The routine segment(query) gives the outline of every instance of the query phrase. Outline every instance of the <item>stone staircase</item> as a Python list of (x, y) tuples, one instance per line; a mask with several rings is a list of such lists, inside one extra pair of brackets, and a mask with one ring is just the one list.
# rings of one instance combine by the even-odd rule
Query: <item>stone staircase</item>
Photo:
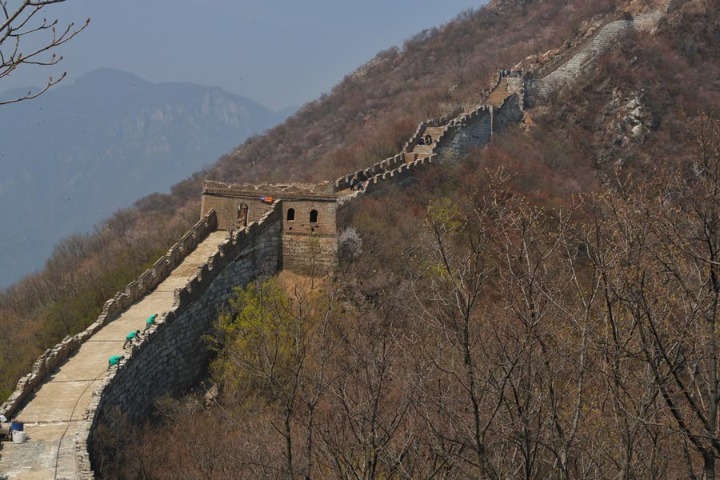
[[(430, 159), (424, 163), (432, 162), (444, 138), (457, 129), (474, 121), (478, 116), (489, 114), (492, 122), (493, 110), (500, 110), (513, 95), (518, 95), (520, 110), (523, 110), (526, 92), (525, 77), (512, 71), (509, 76), (495, 77), (490, 92), (482, 105), (470, 112), (462, 111), (440, 119), (429, 120), (420, 124), (416, 132), (405, 145), (401, 153), (365, 168), (339, 178), (335, 182), (335, 192), (348, 199), (358, 196), (360, 192), (349, 190), (350, 180), (354, 179), (374, 184), (380, 179), (393, 177), (394, 173), (407, 172), (406, 165), (416, 165), (420, 160)], [(620, 35), (629, 30), (648, 31), (656, 27), (664, 15), (667, 7), (663, 7), (658, 10), (637, 15), (633, 20), (619, 20), (608, 23), (570, 59), (543, 78), (534, 81), (529, 87), (532, 94), (545, 97), (552, 92), (575, 81), (594, 61), (598, 56), (605, 52)], [(433, 140), (431, 145), (419, 144), (419, 140), (429, 134)], [(346, 200), (341, 198), (338, 202), (342, 203)]]
[[(422, 122), (412, 136), (405, 144), (401, 153), (376, 163), (364, 169), (356, 171), (339, 178), (335, 182), (334, 190), (339, 197), (337, 203), (342, 204), (374, 187), (381, 181), (388, 179), (398, 180), (398, 176), (407, 176), (411, 170), (418, 166), (433, 163), (436, 159), (438, 150), (446, 143), (446, 139), (450, 137), (463, 127), (477, 120), (479, 116), (483, 115), (492, 117), (493, 110), (500, 110), (511, 96), (518, 95), (522, 110), (522, 100), (524, 88), (524, 79), (521, 75), (513, 77), (497, 78), (493, 81), (493, 87), (484, 103), (469, 112), (463, 109), (459, 109), (447, 116)], [(367, 183), (363, 191), (351, 190), (349, 185), (352, 178)], [(430, 135), (432, 144), (419, 143), (420, 139)]]
[(613, 40), (623, 33), (631, 29), (633, 25), (633, 21), (629, 20), (618, 20), (605, 25), (592, 40), (585, 45), (572, 57), (566, 62), (538, 82), (538, 88), (537, 93), (542, 96), (546, 96), (559, 89), (569, 85), (578, 77), (584, 73), (593, 63), (596, 58), (610, 48)]
[[(144, 328), (145, 318), (154, 313), (161, 313), (172, 308), (175, 291), (184, 287), (225, 239), (227, 232), (213, 232), (169, 274), (167, 278), (142, 298), (124, 307), (125, 311), (109, 323), (102, 323), (65, 363), (54, 369), (36, 376), (48, 376), (14, 417), (25, 424), (30, 441), (24, 444), (6, 443), (0, 459), (0, 474), (7, 474), (13, 479), (35, 480), (53, 478), (88, 478), (93, 475), (87, 468), (78, 472), (78, 449), (85, 449), (74, 440), (83, 435), (79, 430), (87, 406), (98, 400), (90, 395), (105, 382), (108, 357), (122, 352), (125, 335), (131, 330)], [(439, 150), (449, 143), (458, 142), (458, 132), (471, 125), (489, 125), (490, 133), (484, 134), (477, 146), (487, 143), (492, 134), (493, 119), (509, 109), (502, 109), (513, 99), (513, 112), (517, 112), (518, 95), (521, 110), (526, 82), (521, 75), (495, 79), (485, 101), (472, 111), (457, 111), (445, 117), (422, 122), (399, 154), (337, 179), (334, 188), (339, 203), (347, 201), (387, 180), (398, 182), (413, 174), (416, 169), (437, 161)], [(635, 20), (620, 20), (608, 23), (570, 59), (545, 77), (535, 81), (534, 92), (546, 95), (558, 87), (569, 84), (585, 71), (597, 57), (609, 48), (618, 36), (632, 28), (645, 31), (655, 28), (664, 13), (660, 11), (636, 16)], [(366, 183), (363, 192), (351, 191), (349, 185), (353, 177)], [(430, 145), (420, 145), (418, 141), (428, 135), (433, 139)], [(17, 404), (24, 400), (18, 397)]]
[(430, 138), (430, 143), (423, 143), (424, 144), (416, 143), (410, 153), (415, 155), (412, 157), (408, 156), (408, 158), (412, 158), (412, 160), (416, 160), (425, 156), (431, 155), (434, 149), (434, 145), (443, 135), (447, 130), (447, 124), (440, 126), (428, 126), (419, 131), (417, 142), (422, 138), (424, 142), (426, 142), (428, 135)]
[(637, 15), (633, 20), (618, 20), (610, 22), (603, 26), (591, 40), (581, 47), (579, 51), (564, 63), (543, 78), (535, 81), (532, 88), (533, 94), (545, 99), (554, 92), (573, 84), (575, 80), (588, 70), (597, 58), (608, 50), (620, 35), (634, 29), (638, 31), (649, 31), (656, 27), (665, 14), (665, 8), (655, 11)]
[(502, 78), (496, 87), (492, 91), (485, 102), (486, 105), (489, 105), (497, 108), (498, 107), (502, 106), (506, 99), (513, 94), (509, 88), (508, 78)]
[(437, 126), (433, 127), (433, 126), (426, 127), (422, 133), (423, 137), (431, 136), (432, 142), (436, 142), (438, 138), (444, 134), (447, 129), (447, 125), (443, 125), (441, 126)]

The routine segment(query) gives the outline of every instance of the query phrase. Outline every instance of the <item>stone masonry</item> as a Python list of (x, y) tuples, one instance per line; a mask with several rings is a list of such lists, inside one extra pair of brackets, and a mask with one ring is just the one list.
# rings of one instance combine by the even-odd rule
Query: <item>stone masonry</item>
[(97, 447), (93, 435), (93, 427), (101, 423), (112, 425), (118, 413), (128, 420), (137, 422), (147, 417), (153, 407), (153, 401), (164, 396), (178, 394), (195, 384), (205, 370), (211, 352), (201, 339), (208, 332), (237, 287), (241, 287), (260, 277), (274, 275), (279, 271), (281, 244), (281, 211), (278, 201), (262, 219), (234, 235), (229, 236), (185, 287), (176, 291), (173, 305), (161, 322), (151, 328), (141, 341), (134, 344), (129, 356), (117, 369), (102, 391), (88, 433), (87, 443), (91, 460)]
[[(18, 402), (2, 407), (17, 420), (23, 422), (30, 441), (24, 444), (5, 444), (0, 461), (0, 472), (7, 473), (12, 479), (41, 480), (49, 478), (88, 478), (92, 476), (85, 444), (103, 389), (113, 378), (114, 371), (107, 372), (108, 359), (111, 355), (122, 354), (127, 358), (131, 357), (132, 347), (123, 348), (123, 341), (128, 331), (144, 328), (146, 318), (153, 313), (160, 313), (159, 322), (164, 320), (174, 304), (177, 289), (190, 284), (210, 255), (227, 236), (227, 232), (213, 232), (217, 221), (212, 211), (175, 245), (152, 267), (106, 304), (106, 308), (95, 323), (84, 332), (75, 336), (76, 342), (63, 342), (59, 347), (63, 349), (62, 355), (45, 355), (36, 365), (48, 370), (47, 376), (38, 381), (39, 386), (30, 393), (24, 405)], [(21, 382), (19, 389), (28, 383)]]
[(203, 191), (201, 212), (203, 216), (212, 209), (218, 211), (218, 229), (235, 230), (255, 221), (269, 211), (272, 202), (280, 201), (281, 217), (281, 267), (299, 274), (314, 275), (325, 274), (333, 270), (336, 262), (337, 242), (336, 221), (337, 195), (329, 183), (317, 185), (303, 184), (281, 185), (232, 185), (206, 181)]
[[(521, 95), (508, 89), (507, 84), (498, 81), (497, 105), (482, 105), (474, 110), (423, 122), (400, 154), (337, 180), (334, 184), (310, 185), (230, 185), (207, 181), (203, 192), (202, 205), (203, 220), (150, 269), (107, 304), (102, 316), (85, 332), (67, 340), (44, 355), (34, 372), (19, 383), (18, 390), (3, 407), (3, 413), (29, 419), (30, 443), (9, 448), (8, 459), (0, 458), (0, 471), (26, 472), (14, 478), (46, 479), (54, 461), (55, 476), (61, 471), (63, 478), (94, 479), (92, 460), (99, 447), (93, 435), (98, 424), (112, 425), (121, 416), (135, 422), (147, 417), (157, 399), (183, 391), (196, 382), (206, 367), (210, 352), (201, 341), (236, 288), (265, 275), (272, 275), (284, 268), (303, 274), (323, 274), (332, 270), (336, 261), (336, 208), (341, 201), (358, 195), (347, 188), (352, 177), (364, 181), (365, 193), (388, 181), (398, 183), (413, 175), (417, 169), (436, 163), (442, 157), (450, 159), (488, 143), (494, 134), (522, 118)], [(21, 406), (38, 387), (43, 391), (67, 391), (53, 417), (68, 423), (64, 430), (31, 421), (42, 418), (43, 400), (31, 399), (22, 410)], [(160, 312), (159, 321), (123, 351), (121, 347), (124, 330), (143, 326), (143, 317)], [(125, 356), (119, 365), (105, 372), (107, 356), (120, 349)], [(86, 372), (91, 379), (55, 384), (53, 378), (66, 378), (76, 365), (78, 379)], [(431, 144), (419, 145), (418, 139), (430, 135)], [(42, 452), (30, 449), (47, 445)]]
[(593, 66), (596, 59), (610, 48), (620, 35), (632, 30), (643, 32), (650, 31), (657, 26), (659, 22), (664, 16), (667, 6), (662, 9), (637, 15), (633, 20), (623, 19), (610, 22), (603, 26), (589, 41), (584, 44), (580, 50), (557, 68), (541, 79), (529, 82), (528, 89), (531, 96), (540, 100), (545, 99), (555, 92), (574, 84), (577, 79)]
[[(494, 135), (522, 120), (527, 87), (524, 76), (495, 77), (482, 105), (470, 110), (459, 109), (448, 116), (422, 122), (399, 154), (338, 178), (335, 182), (316, 185), (232, 185), (206, 181), (202, 198), (202, 220), (145, 273), (106, 303), (103, 313), (90, 328), (47, 351), (36, 363), (32, 373), (20, 380), (17, 391), (0, 408), (0, 413), (29, 421), (30, 443), (8, 447), (0, 461), (0, 473), (11, 471), (22, 479), (67, 478), (94, 479), (91, 459), (99, 447), (94, 436), (98, 424), (112, 425), (119, 415), (135, 422), (146, 418), (158, 398), (179, 393), (195, 383), (206, 367), (210, 353), (201, 340), (233, 294), (233, 289), (285, 268), (303, 274), (324, 274), (335, 268), (337, 206), (361, 194), (372, 192), (386, 182), (400, 183), (413, 176), (418, 169), (457, 158), (489, 143)], [(557, 81), (564, 82), (582, 73), (586, 64), (628, 25), (619, 23), (600, 35), (572, 60), (534, 85), (536, 90)], [(121, 345), (125, 330), (144, 326), (144, 317), (159, 312), (158, 322), (124, 350)], [(636, 17), (634, 28), (650, 28), (657, 23), (657, 14)], [(118, 366), (107, 369), (107, 356), (119, 349), (125, 357)], [(350, 190), (350, 181), (363, 181), (364, 190)], [(50, 414), (41, 413), (53, 399), (56, 404)]]

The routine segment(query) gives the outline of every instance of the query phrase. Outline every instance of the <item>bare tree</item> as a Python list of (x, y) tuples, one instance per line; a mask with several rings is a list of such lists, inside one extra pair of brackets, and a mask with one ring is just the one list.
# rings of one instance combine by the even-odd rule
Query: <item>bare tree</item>
[[(55, 50), (72, 39), (89, 25), (89, 17), (80, 27), (72, 22), (66, 25), (61, 25), (58, 19), (49, 19), (44, 15), (47, 8), (66, 0), (0, 0), (3, 18), (0, 28), (0, 79), (6, 78), (22, 66), (52, 66), (57, 64), (64, 58), (56, 54)], [(28, 92), (15, 98), (0, 100), (0, 105), (12, 103), (37, 97), (59, 82), (67, 75), (64, 71), (58, 78), (49, 77), (45, 85), (38, 90)]]
[[(651, 373), (636, 353), (641, 349), (637, 322), (626, 314), (623, 301), (626, 284), (624, 279), (629, 270), (628, 251), (624, 247), (632, 243), (632, 232), (618, 226), (638, 223), (644, 213), (627, 210), (615, 194), (600, 194), (587, 202), (590, 221), (581, 227), (584, 231), (582, 243), (591, 266), (588, 270), (599, 283), (598, 319), (600, 323), (594, 332), (593, 347), (597, 353), (595, 359), (597, 371), (596, 383), (602, 381), (604, 385), (595, 385), (595, 391), (599, 399), (597, 412), (610, 421), (596, 422), (595, 435), (587, 444), (604, 468), (602, 477), (629, 478), (661, 478), (666, 476), (667, 458), (662, 453), (660, 440), (662, 409), (657, 388)], [(626, 218), (631, 213), (638, 217)]]
[[(650, 182), (632, 189), (620, 185), (605, 198), (605, 215), (610, 225), (603, 234), (616, 253), (616, 258), (594, 254), (593, 261), (602, 272), (608, 330), (606, 345), (610, 389), (622, 430), (619, 436), (626, 452), (620, 459), (619, 477), (654, 476), (667, 468), (667, 476), (710, 479), (717, 477), (717, 460), (720, 454), (720, 338), (717, 333), (720, 309), (720, 129), (716, 123), (703, 118), (698, 126), (696, 163), (685, 171), (658, 175)], [(663, 461), (641, 462), (640, 456), (656, 455), (664, 450), (658, 444), (659, 436), (665, 437), (665, 454), (675, 453), (673, 460), (666, 468)]]
[(408, 473), (412, 468), (412, 458), (408, 458), (414, 447), (414, 436), (408, 430), (410, 400), (403, 368), (406, 359), (402, 355), (402, 331), (398, 325), (401, 321), (392, 307), (386, 307), (377, 312), (363, 306), (354, 320), (338, 326), (338, 332), (343, 340), (336, 359), (337, 380), (331, 384), (323, 425), (320, 429), (322, 457), (326, 465), (324, 469), (335, 479), (418, 478)]
[(213, 367), (226, 398), (247, 406), (258, 401), (264, 404), (268, 417), (267, 421), (277, 437), (267, 442), (277, 444), (283, 461), (276, 457), (257, 459), (258, 466), (275, 470), (275, 474), (287, 478), (314, 478), (317, 417), (323, 398), (336, 378), (326, 369), (333, 359), (338, 344), (330, 334), (337, 317), (337, 298), (332, 290), (321, 294), (306, 286), (295, 285), (292, 294), (285, 292), (278, 281), (268, 280), (237, 290), (237, 296), (230, 301), (231, 312), (221, 317), (217, 323), (218, 339), (225, 346)]
[(572, 223), (574, 209), (566, 211), (551, 211), (531, 207), (522, 201), (508, 217), (498, 255), (504, 262), (499, 269), (498, 295), (502, 309), (509, 313), (508, 320), (514, 325), (517, 361), (512, 371), (506, 367), (510, 380), (503, 404), (509, 418), (507, 439), (519, 455), (514, 476), (525, 478), (581, 478), (598, 476), (582, 447), (581, 429), (587, 404), (589, 349), (588, 340), (594, 321), (594, 304), (598, 288), (597, 279), (582, 272), (583, 266), (578, 258)]
[(508, 214), (503, 191), (494, 185), (502, 183), (501, 173), (488, 179), (493, 185), (476, 206), (459, 205), (446, 198), (431, 204), (428, 211), (426, 249), (421, 256), (423, 262), (413, 288), (418, 310), (417, 314), (427, 328), (424, 341), (424, 352), (418, 359), (421, 371), (415, 405), (416, 412), (424, 421), (433, 438), (429, 448), (441, 458), (440, 468), (446, 472), (457, 471), (460, 475), (493, 479), (506, 477), (509, 473), (499, 470), (497, 448), (493, 448), (494, 432), (501, 429), (498, 418), (507, 390), (507, 384), (518, 360), (517, 351), (506, 342), (508, 338), (502, 317), (491, 310), (491, 296), (488, 283), (495, 270), (492, 265), (492, 239), (501, 236), (502, 224)]

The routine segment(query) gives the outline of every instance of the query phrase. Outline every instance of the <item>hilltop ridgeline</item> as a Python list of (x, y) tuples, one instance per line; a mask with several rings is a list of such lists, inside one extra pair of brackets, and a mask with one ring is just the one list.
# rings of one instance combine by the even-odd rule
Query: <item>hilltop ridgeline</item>
[[(336, 252), (335, 205), (373, 191), (385, 182), (399, 182), (412, 176), (416, 169), (440, 160), (449, 160), (490, 142), (492, 135), (522, 119), (522, 78), (518, 76), (511, 82), (499, 75), (488, 94), (489, 104), (484, 104), (471, 111), (421, 123), (400, 154), (377, 163), (373, 167), (349, 174), (324, 187), (283, 185), (239, 186), (207, 182), (203, 192), (202, 219), (161, 259), (107, 303), (98, 320), (80, 334), (65, 339), (62, 343), (46, 352), (35, 364), (33, 372), (19, 381), (17, 390), (0, 408), (0, 414), (18, 419), (39, 433), (47, 421), (72, 422), (77, 432), (72, 448), (66, 435), (45, 440), (59, 451), (72, 449), (59, 464), (63, 471), (78, 471), (76, 478), (93, 478), (94, 431), (97, 425), (112, 423), (114, 412), (126, 412), (130, 420), (138, 422), (146, 418), (154, 401), (162, 396), (182, 392), (199, 379), (210, 353), (202, 348), (201, 337), (207, 333), (237, 286), (243, 286), (260, 277), (275, 274), (283, 268), (305, 275), (322, 275), (332, 269)], [(62, 392), (63, 397), (79, 396), (75, 406), (65, 414), (55, 411), (51, 420), (44, 405), (67, 384), (44, 383), (50, 371), (74, 371), (74, 364), (87, 366), (78, 370), (80, 390)], [(157, 322), (133, 342), (123, 348), (123, 361), (103, 375), (97, 360), (117, 354), (123, 326), (128, 332), (159, 309)], [(0, 464), (9, 471), (26, 467), (17, 463), (10, 449)], [(362, 190), (349, 189), (351, 177), (364, 186)], [(172, 303), (161, 308), (163, 300), (172, 290)], [(198, 265), (196, 250), (205, 254), (207, 260)], [(104, 355), (97, 350), (99, 345), (104, 345)], [(303, 217), (311, 218), (309, 223), (300, 222)], [(34, 391), (34, 399), (23, 405)]]
[[(147, 414), (146, 408), (152, 398), (192, 382), (197, 375), (196, 367), (188, 368), (184, 379), (180, 380), (161, 368), (174, 368), (185, 363), (177, 356), (166, 362), (155, 361), (159, 358), (170, 359), (167, 348), (178, 348), (177, 342), (195, 346), (208, 319), (217, 314), (217, 309), (227, 298), (229, 285), (246, 283), (260, 275), (271, 274), (282, 265), (279, 246), (283, 223), (288, 221), (288, 205), (283, 209), (281, 199), (257, 222), (247, 222), (219, 247), (208, 262), (199, 267), (194, 277), (181, 290), (175, 290), (174, 314), (163, 314), (157, 327), (140, 340), (126, 349), (126, 358), (117, 369), (112, 369), (103, 380), (103, 387), (97, 392), (99, 400), (87, 413), (89, 423), (85, 431), (91, 446), (93, 426), (100, 421), (113, 421), (106, 416), (114, 407), (134, 412), (141, 418)], [(487, 98), (488, 102), (473, 110), (422, 123), (399, 154), (338, 178), (332, 188), (338, 202), (373, 191), (385, 181), (397, 182), (409, 178), (417, 168), (436, 161), (457, 158), (470, 150), (487, 144), (493, 134), (521, 119), (526, 89), (521, 77), (498, 76)], [(92, 477), (82, 433), (75, 446), (84, 475)], [(194, 237), (203, 238), (208, 227), (217, 224), (217, 212), (210, 211), (195, 230)], [(190, 327), (178, 319), (187, 311), (186, 321), (199, 311), (205, 320)], [(353, 178), (366, 184), (363, 192), (347, 191)], [(581, 69), (567, 67), (564, 71), (573, 71), (573, 75), (562, 74), (564, 84), (582, 73)], [(626, 28), (612, 28), (604, 38), (605, 43), (624, 32)], [(60, 355), (49, 355), (52, 359), (47, 365), (49, 370), (57, 366), (62, 359)], [(2, 409), (9, 413), (17, 411), (19, 401)], [(204, 361), (194, 350), (188, 350), (189, 358)], [(580, 64), (599, 55), (601, 50), (595, 49)], [(149, 285), (147, 273), (136, 285)], [(428, 134), (431, 138), (430, 145), (420, 143)], [(181, 247), (186, 254), (193, 248)], [(162, 338), (156, 331), (166, 331)], [(234, 271), (245, 272), (235, 276)], [(24, 391), (29, 383), (23, 382)], [(141, 291), (133, 287), (130, 292)], [(544, 94), (541, 88), (537, 96)]]

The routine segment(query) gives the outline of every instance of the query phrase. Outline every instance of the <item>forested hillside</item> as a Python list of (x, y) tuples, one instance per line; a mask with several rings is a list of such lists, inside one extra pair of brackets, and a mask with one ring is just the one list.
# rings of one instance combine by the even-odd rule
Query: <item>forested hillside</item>
[[(288, 278), (270, 279), (239, 292), (233, 310), (219, 320), (212, 346), (219, 351), (206, 383), (183, 399), (167, 399), (151, 424), (103, 434), (107, 456), (96, 468), (108, 478), (653, 478), (714, 477), (719, 450), (717, 308), (720, 304), (718, 275), (720, 135), (714, 114), (720, 102), (720, 1), (675, 1), (653, 34), (626, 34), (568, 89), (559, 89), (526, 111), (525, 123), (496, 137), (491, 145), (455, 163), (437, 166), (402, 188), (394, 187), (358, 200), (341, 210), (340, 226), (355, 229), (363, 244), (343, 255), (339, 273), (318, 289), (287, 289)], [(555, 57), (568, 56), (598, 25), (660, 6), (657, 1), (500, 1), (408, 40), (402, 48), (385, 51), (269, 134), (249, 140), (211, 168), (176, 186), (171, 195), (153, 195), (115, 216), (95, 235), (70, 239), (60, 245), (45, 271), (16, 285), (0, 298), (4, 335), (0, 344), (2, 386), (7, 392), (42, 348), (93, 320), (103, 300), (155, 258), (197, 216), (201, 181), (205, 178), (235, 182), (331, 179), (397, 152), (421, 120), (478, 101), (493, 72), (556, 48)]]

